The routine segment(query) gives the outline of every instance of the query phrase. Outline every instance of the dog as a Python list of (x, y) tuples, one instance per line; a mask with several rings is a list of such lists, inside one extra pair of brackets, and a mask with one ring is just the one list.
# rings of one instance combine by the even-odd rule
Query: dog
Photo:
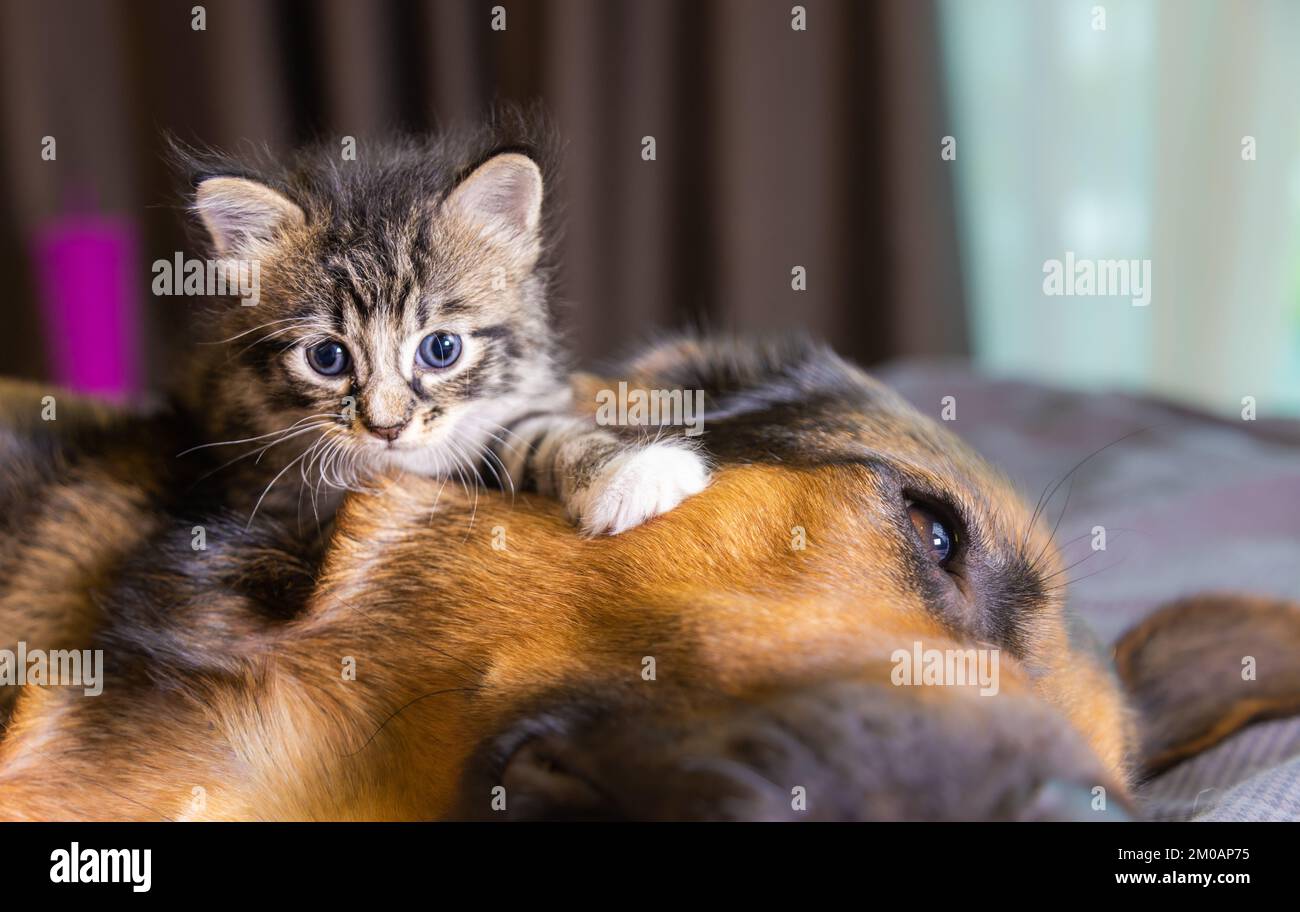
[[(672, 512), (617, 538), (581, 539), (550, 501), (393, 476), (347, 499), (319, 561), (293, 555), (274, 531), (245, 531), (234, 517), (210, 517), (201, 551), (174, 495), (151, 480), (167, 453), (165, 424), (61, 397), (58, 422), (39, 422), (40, 389), (12, 384), (0, 390), (0, 436), (6, 468), (0, 495), (0, 644), (102, 650), (106, 670), (100, 696), (61, 686), (16, 687), (0, 749), (0, 818), (19, 819), (394, 820), (398, 819), (1083, 820), (1141, 817), (1135, 785), (1256, 720), (1300, 712), (1300, 605), (1214, 594), (1169, 605), (1120, 640), (1113, 662), (1081, 641), (1064, 610), (1062, 566), (1048, 528), (974, 452), (866, 374), (811, 341), (768, 343), (685, 337), (658, 343), (610, 378), (579, 378), (580, 402), (611, 386), (705, 391), (703, 445), (718, 471), (710, 487)], [(1275, 671), (1242, 681), (1244, 655)]]

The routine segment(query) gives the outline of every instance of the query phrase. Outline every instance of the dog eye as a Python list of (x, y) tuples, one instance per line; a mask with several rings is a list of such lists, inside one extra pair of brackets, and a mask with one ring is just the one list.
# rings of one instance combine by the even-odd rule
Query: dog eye
[(952, 524), (938, 515), (933, 509), (917, 503), (908, 504), (909, 517), (926, 553), (939, 565), (943, 566), (950, 560), (957, 550), (957, 534)]
[(350, 363), (350, 357), (346, 348), (340, 343), (334, 340), (328, 340), (312, 346), (306, 350), (306, 355), (309, 365), (317, 372), (326, 376), (337, 376), (347, 369)]

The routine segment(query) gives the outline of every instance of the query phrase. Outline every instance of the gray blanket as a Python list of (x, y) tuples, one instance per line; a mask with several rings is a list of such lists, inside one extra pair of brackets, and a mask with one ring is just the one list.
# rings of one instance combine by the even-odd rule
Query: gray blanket
[[(1059, 489), (1047, 512), (1050, 525), (1065, 507), (1057, 536), (1068, 564), (1076, 562), (1068, 595), (1071, 608), (1108, 645), (1132, 624), (1174, 597), (1215, 590), (1249, 592), (1300, 600), (1300, 422), (1262, 419), (1254, 422), (1216, 418), (1155, 401), (1117, 394), (1087, 395), (979, 376), (961, 364), (902, 362), (875, 372), (927, 414), (940, 418), (943, 396), (956, 396), (956, 420), (945, 423), (1006, 473), (1032, 505), (1045, 488), (1096, 451)], [(1257, 724), (1148, 784), (1140, 795), (1153, 817), (1164, 819), (1233, 820), (1300, 820), (1300, 718)], [(1106, 528), (1106, 552), (1091, 550), (1091, 529), (1099, 525)]]

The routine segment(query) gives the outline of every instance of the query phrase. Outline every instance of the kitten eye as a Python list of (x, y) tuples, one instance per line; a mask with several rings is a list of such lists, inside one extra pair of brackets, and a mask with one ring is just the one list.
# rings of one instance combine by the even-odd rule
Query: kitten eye
[(460, 336), (453, 333), (439, 331), (426, 336), (420, 343), (416, 354), (421, 364), (427, 367), (437, 369), (447, 368), (456, 362), (462, 352), (462, 345)]
[(933, 510), (921, 504), (913, 503), (908, 505), (909, 517), (928, 555), (941, 567), (950, 560), (957, 550), (958, 538), (955, 530), (949, 522), (943, 519)]
[(334, 340), (328, 340), (309, 347), (306, 351), (306, 355), (309, 365), (317, 372), (326, 376), (336, 376), (344, 372), (350, 364), (350, 356), (346, 348), (340, 343)]

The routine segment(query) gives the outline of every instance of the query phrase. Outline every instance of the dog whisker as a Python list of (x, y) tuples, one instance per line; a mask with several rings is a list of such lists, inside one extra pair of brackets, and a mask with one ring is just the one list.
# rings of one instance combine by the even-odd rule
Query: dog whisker
[(1074, 484), (1074, 479), (1072, 478), (1069, 483), (1065, 499), (1056, 521), (1046, 541), (1034, 559), (1032, 563), (1037, 564), (1045, 555), (1055, 542), (1057, 533), (1069, 506)]
[[(1130, 432), (1091, 452), (1076, 463), (1072, 468), (1053, 484), (1049, 482), (1040, 496), (1022, 537), (1020, 549), (1022, 555), (1028, 544), (1029, 538), (1036, 526), (1038, 518), (1051, 502), (1060, 487), (1073, 477), (1076, 472), (1092, 459), (1109, 449), (1134, 437), (1158, 429), (1161, 425), (1153, 425)], [(1050, 535), (1047, 544), (1052, 544)]]
[(1086, 579), (1117, 567), (1126, 562), (1127, 558), (1122, 558), (1112, 564), (1100, 568), (1075, 579), (1066, 581), (1054, 587), (1048, 587), (1043, 591), (1050, 592), (1063, 591), (1072, 586)]

